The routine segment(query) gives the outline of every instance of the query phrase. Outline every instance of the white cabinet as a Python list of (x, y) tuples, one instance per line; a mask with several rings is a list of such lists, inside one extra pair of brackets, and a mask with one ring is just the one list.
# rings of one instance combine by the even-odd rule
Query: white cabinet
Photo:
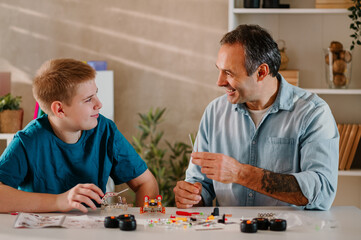
[[(348, 17), (348, 9), (318, 9), (314, 8), (314, 1), (307, 0), (301, 1), (294, 0), (289, 1), (291, 8), (283, 9), (243, 8), (243, 0), (229, 0), (228, 29), (232, 30), (240, 24), (257, 24), (268, 30), (275, 40), (284, 40), (286, 44), (286, 53), (289, 58), (288, 69), (298, 69), (300, 73), (299, 76), (299, 86), (317, 94), (325, 100), (329, 105), (337, 122), (340, 123), (361, 123), (361, 67), (361, 46), (356, 46), (352, 54), (353, 58), (351, 82), (348, 89), (329, 89), (325, 77), (324, 55), (323, 50), (328, 47), (331, 41), (339, 41), (344, 45), (344, 49), (348, 50), (351, 42), (349, 26), (351, 22)], [(361, 170), (354, 170), (350, 171), (340, 171), (338, 191), (334, 205), (353, 205), (361, 208)]]
[(6, 142), (6, 146), (8, 146), (12, 140), (15, 134), (11, 133), (0, 133), (0, 140), (5, 140)]
[(114, 121), (114, 72), (111, 70), (107, 70), (105, 71), (97, 71), (95, 80), (98, 88), (98, 93), (97, 95), (100, 100), (102, 103), (102, 108), (100, 109), (100, 113), (106, 117)]

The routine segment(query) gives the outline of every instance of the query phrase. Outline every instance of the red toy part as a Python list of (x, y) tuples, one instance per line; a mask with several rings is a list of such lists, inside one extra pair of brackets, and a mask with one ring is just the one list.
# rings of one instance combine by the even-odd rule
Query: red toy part
[(198, 215), (200, 213), (198, 212), (192, 212), (180, 211), (176, 211), (176, 213), (177, 215), (186, 216)]

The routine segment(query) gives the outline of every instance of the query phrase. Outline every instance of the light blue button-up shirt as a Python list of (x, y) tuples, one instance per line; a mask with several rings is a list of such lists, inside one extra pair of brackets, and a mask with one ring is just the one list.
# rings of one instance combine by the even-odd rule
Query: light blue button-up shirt
[[(279, 74), (280, 86), (277, 98), (265, 115), (258, 128), (255, 127), (245, 104), (232, 104), (227, 101), (227, 95), (221, 96), (210, 103), (207, 107), (201, 121), (195, 145), (194, 151), (204, 152), (221, 153), (232, 157), (241, 163), (248, 164), (274, 172), (294, 175), (298, 182), (302, 192), (309, 202), (305, 207), (309, 209), (316, 209), (325, 210), (329, 209), (335, 197), (337, 186), (339, 147), (339, 135), (335, 121), (327, 103), (316, 95), (287, 83)], [(289, 204), (256, 192), (238, 184), (225, 184), (209, 179), (200, 171), (200, 167), (191, 162), (186, 172), (186, 182), (201, 182), (203, 187), (202, 192), (202, 197), (206, 206), (210, 206), (215, 197), (219, 206), (272, 206)]]

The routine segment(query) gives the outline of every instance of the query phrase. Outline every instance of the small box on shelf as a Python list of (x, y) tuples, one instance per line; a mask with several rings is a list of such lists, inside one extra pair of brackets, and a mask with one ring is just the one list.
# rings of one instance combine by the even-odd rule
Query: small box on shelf
[(0, 72), (0, 96), (6, 95), (6, 94), (10, 93), (11, 85), (11, 73), (9, 72)]
[(279, 73), (284, 77), (287, 82), (295, 86), (299, 86), (299, 70), (280, 70)]
[(350, 0), (316, 0), (315, 3), (315, 7), (318, 8), (348, 8), (352, 6), (353, 4), (354, 3)]

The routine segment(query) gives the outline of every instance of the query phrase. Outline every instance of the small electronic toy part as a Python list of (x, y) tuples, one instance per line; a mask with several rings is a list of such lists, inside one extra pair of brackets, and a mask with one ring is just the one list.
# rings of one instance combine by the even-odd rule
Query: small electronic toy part
[(266, 218), (254, 218), (253, 220), (257, 222), (257, 226), (258, 230), (268, 230), (268, 229), (270, 225), (270, 224), (269, 220)]
[(119, 215), (118, 218), (117, 216), (118, 220), (122, 220), (127, 219), (135, 220), (135, 216), (131, 214), (121, 214), (123, 215)]
[(271, 219), (275, 218), (275, 215), (277, 214), (273, 213), (258, 213), (258, 218), (264, 218)]
[(124, 215), (119, 215), (118, 218), (119, 222), (119, 226), (120, 230), (127, 231), (132, 231), (136, 230), (136, 221), (134, 215), (130, 214), (122, 214)]
[[(220, 219), (218, 219), (218, 223), (221, 223), (226, 224), (231, 222), (226, 222), (229, 220), (225, 217), (230, 217), (233, 215), (231, 214), (223, 214), (222, 218)], [(232, 221), (231, 223), (233, 223)]]
[(176, 211), (176, 215), (187, 216), (198, 215), (201, 213), (197, 212), (192, 212), (180, 211)]
[(147, 212), (151, 213), (152, 212), (159, 212), (164, 214), (165, 212), (165, 207), (163, 207), (161, 202), (162, 198), (162, 196), (160, 195), (157, 196), (156, 199), (150, 199), (149, 196), (146, 195), (144, 198), (144, 206), (142, 207), (140, 207), (140, 212), (141, 214)]
[(224, 213), (221, 219), (218, 219), (218, 223), (221, 223), (226, 224), (226, 219), (227, 221), (226, 216)]
[(107, 209), (105, 210), (112, 209), (118, 209), (127, 210), (128, 206), (127, 202), (125, 197), (121, 197), (120, 194), (128, 190), (128, 188), (122, 191), (118, 192), (107, 192), (104, 196), (101, 201), (101, 208), (102, 210)]
[(287, 227), (287, 223), (286, 220), (282, 219), (271, 219), (270, 222), (270, 230), (275, 231), (285, 231)]
[(119, 226), (119, 221), (117, 217), (113, 216), (109, 216), (105, 217), (104, 223), (104, 227), (107, 228), (118, 228)]
[(219, 216), (219, 208), (217, 207), (215, 207), (212, 213), (210, 214), (214, 216)]
[(257, 222), (254, 220), (244, 220), (241, 222), (240, 229), (241, 227), (241, 232), (248, 233), (256, 233), (257, 231)]

